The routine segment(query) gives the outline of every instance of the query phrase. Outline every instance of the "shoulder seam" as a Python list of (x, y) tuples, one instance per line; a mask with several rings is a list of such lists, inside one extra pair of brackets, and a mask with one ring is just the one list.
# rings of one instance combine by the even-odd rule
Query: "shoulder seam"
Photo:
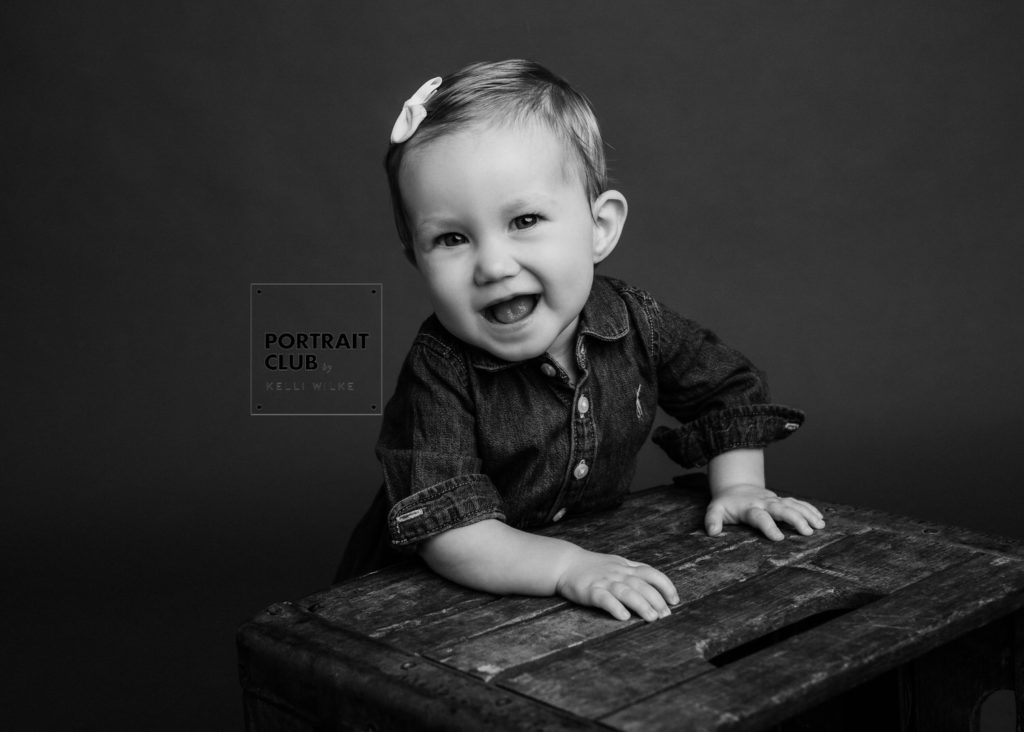
[[(608, 278), (615, 289), (621, 296), (630, 298), (635, 303), (634, 308), (628, 308), (634, 311), (633, 318), (638, 324), (645, 328), (645, 341), (649, 346), (649, 354), (657, 364), (660, 357), (660, 328), (658, 324), (661, 318), (660, 306), (655, 298), (646, 290), (612, 278)], [(638, 317), (642, 317), (642, 321)]]
[(420, 331), (414, 340), (410, 353), (410, 357), (415, 357), (415, 352), (420, 351), (420, 357), (433, 362), (433, 368), (439, 368), (446, 371), (457, 379), (462, 389), (468, 393), (470, 380), (469, 373), (469, 367), (463, 355), (442, 337), (431, 333)]

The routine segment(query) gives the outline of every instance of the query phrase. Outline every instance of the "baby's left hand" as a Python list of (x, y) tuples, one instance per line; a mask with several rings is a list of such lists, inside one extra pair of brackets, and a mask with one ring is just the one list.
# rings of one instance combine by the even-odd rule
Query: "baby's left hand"
[(790, 525), (802, 535), (809, 535), (816, 529), (822, 529), (825, 525), (821, 512), (810, 503), (794, 498), (781, 498), (771, 491), (754, 485), (741, 484), (716, 491), (708, 507), (705, 518), (705, 526), (709, 536), (716, 536), (721, 533), (723, 524), (746, 523), (758, 529), (767, 537), (775, 541), (781, 540), (785, 537), (775, 522), (780, 520)]

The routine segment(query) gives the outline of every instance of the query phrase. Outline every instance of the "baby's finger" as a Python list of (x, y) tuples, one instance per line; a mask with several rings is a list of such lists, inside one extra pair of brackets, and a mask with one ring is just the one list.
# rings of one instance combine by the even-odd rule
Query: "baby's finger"
[(709, 536), (716, 536), (720, 534), (722, 530), (725, 514), (725, 509), (721, 504), (713, 503), (709, 507), (706, 513), (705, 520), (705, 525), (706, 531)]
[(823, 520), (824, 516), (820, 510), (812, 504), (806, 501), (800, 499), (789, 497), (782, 499), (782, 500), (800, 510), (808, 519), (815, 518)]
[(648, 565), (642, 565), (637, 569), (637, 573), (645, 581), (656, 589), (669, 605), (673, 605), (678, 604), (679, 600), (678, 592), (673, 583), (664, 573)]
[(793, 508), (801, 514), (813, 529), (820, 529), (824, 528), (825, 524), (824, 518), (821, 512), (811, 504), (797, 499), (788, 498), (783, 500), (787, 505)]
[(814, 528), (820, 529), (825, 527), (824, 516), (820, 510), (812, 504), (798, 499), (793, 499), (808, 520)]
[(662, 595), (659, 590), (638, 576), (634, 576), (627, 579), (626, 583), (643, 596), (655, 612), (658, 618), (666, 617), (670, 612), (666, 600)]
[(625, 607), (631, 610), (638, 616), (649, 622), (657, 620), (659, 616), (658, 611), (651, 605), (646, 596), (626, 581), (616, 581), (611, 584), (608, 589)]
[(746, 513), (746, 522), (752, 526), (760, 530), (765, 536), (774, 541), (778, 541), (783, 540), (784, 536), (776, 524), (768, 510), (759, 506), (755, 506), (748, 509)]
[(629, 611), (612, 593), (608, 588), (599, 588), (594, 591), (592, 598), (593, 604), (597, 608), (603, 609), (616, 619), (622, 621), (628, 620), (631, 616)]
[(776, 521), (784, 521), (789, 524), (802, 535), (808, 535), (814, 532), (803, 513), (794, 506), (783, 502), (773, 502), (768, 505), (768, 511)]

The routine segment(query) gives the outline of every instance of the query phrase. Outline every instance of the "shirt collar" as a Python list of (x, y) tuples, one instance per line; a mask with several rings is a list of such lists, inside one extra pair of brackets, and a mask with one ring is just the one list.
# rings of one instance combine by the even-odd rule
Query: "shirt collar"
[[(580, 338), (584, 335), (592, 336), (605, 341), (619, 340), (630, 332), (628, 312), (624, 301), (610, 282), (604, 277), (595, 275), (591, 291), (581, 313), (578, 330)], [(501, 370), (515, 366), (520, 362), (511, 362), (498, 358), (479, 348), (472, 347), (470, 359), (474, 366), (483, 370), (492, 371)]]
[(595, 275), (590, 295), (582, 311), (579, 332), (607, 341), (619, 340), (629, 333), (629, 319), (625, 302), (607, 278)]

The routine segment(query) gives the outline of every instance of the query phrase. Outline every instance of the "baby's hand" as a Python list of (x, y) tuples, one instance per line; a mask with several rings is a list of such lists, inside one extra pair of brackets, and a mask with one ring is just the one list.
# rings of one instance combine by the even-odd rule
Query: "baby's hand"
[(678, 593), (670, 579), (661, 572), (648, 565), (631, 561), (619, 556), (596, 553), (580, 549), (579, 553), (575, 553), (557, 581), (556, 592), (567, 599), (578, 604), (602, 608), (618, 620), (629, 620), (631, 610), (637, 615), (650, 622), (671, 614), (668, 605), (679, 603)]
[(767, 538), (778, 541), (785, 537), (776, 524), (778, 520), (786, 522), (802, 535), (809, 535), (816, 529), (822, 529), (825, 525), (821, 512), (811, 504), (794, 498), (781, 498), (771, 491), (757, 486), (744, 484), (718, 490), (709, 505), (705, 519), (706, 530), (711, 537), (721, 533), (723, 524), (746, 523), (760, 530)]

